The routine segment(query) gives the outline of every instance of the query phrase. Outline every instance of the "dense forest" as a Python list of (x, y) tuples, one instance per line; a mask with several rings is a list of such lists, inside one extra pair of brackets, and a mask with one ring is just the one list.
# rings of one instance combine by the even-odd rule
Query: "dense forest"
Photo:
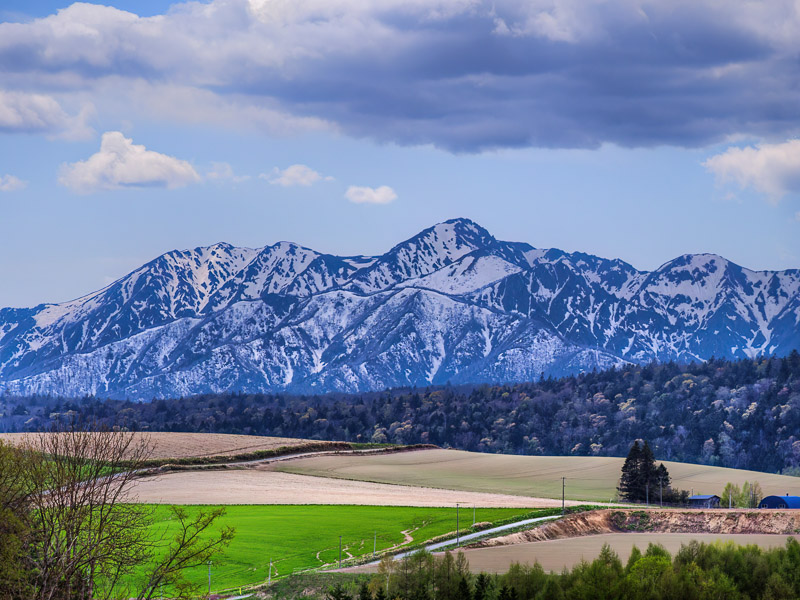
[(309, 396), (241, 394), (205, 395), (140, 403), (92, 398), (73, 400), (43, 397), (26, 398), (0, 397), (0, 429), (23, 431), (49, 429), (54, 423), (73, 420), (125, 427), (134, 430), (236, 433), (361, 442), (428, 443), (474, 451), (519, 454), (625, 456), (633, 439), (647, 439), (658, 460), (672, 460), (774, 472), (800, 473), (800, 354), (794, 350), (789, 357), (734, 361), (714, 360), (693, 364), (657, 363), (518, 384), (402, 389), (370, 394)]

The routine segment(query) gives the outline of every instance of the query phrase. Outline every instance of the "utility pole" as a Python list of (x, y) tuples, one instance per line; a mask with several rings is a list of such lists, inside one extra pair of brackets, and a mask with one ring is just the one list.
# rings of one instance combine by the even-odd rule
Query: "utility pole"
[(374, 541), (373, 558), (375, 558), (376, 554), (377, 537), (377, 533), (375, 530), (374, 537)]
[(271, 585), (271, 576), (272, 564), (272, 560), (270, 557), (269, 566), (268, 585)]
[(459, 503), (456, 504), (457, 512), (457, 547), (460, 547), (460, 542), (459, 521)]
[(475, 526), (476, 522), (476, 509), (474, 505), (473, 507), (473, 527)]
[(659, 482), (660, 488), (660, 505), (662, 509), (663, 507), (663, 481), (661, 481)]
[(212, 562), (210, 559), (207, 563), (208, 567), (208, 594), (210, 597), (211, 587), (211, 569)]
[(646, 482), (646, 503), (648, 507), (649, 505), (649, 482)]
[(342, 557), (341, 559), (342, 551), (342, 537), (340, 534), (339, 539), (339, 569), (341, 569), (341, 565)]
[(565, 477), (562, 477), (562, 517), (565, 513)]

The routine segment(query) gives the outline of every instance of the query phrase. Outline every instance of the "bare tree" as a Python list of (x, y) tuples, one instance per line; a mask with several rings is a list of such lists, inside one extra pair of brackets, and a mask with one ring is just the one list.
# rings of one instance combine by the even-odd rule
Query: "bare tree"
[(195, 591), (183, 576), (184, 570), (202, 563), (228, 545), (234, 531), (228, 527), (213, 535), (209, 534), (210, 527), (225, 511), (200, 511), (191, 516), (185, 509), (172, 509), (180, 533), (170, 540), (165, 530), (159, 536), (154, 527), (154, 507), (134, 503), (133, 488), (153, 450), (148, 436), (105, 429), (93, 432), (72, 427), (68, 430), (30, 436), (17, 451), (22, 458), (16, 471), (8, 464), (0, 479), (16, 477), (24, 482), (18, 495), (25, 497), (24, 511), (17, 510), (27, 527), (26, 557), (31, 575), (32, 597), (42, 600), (107, 599), (134, 594), (139, 598), (151, 598), (158, 586), (170, 586), (172, 597), (187, 597)]
[(27, 455), (21, 450), (0, 441), (0, 600), (31, 597), (32, 591), (32, 582), (27, 562), (25, 558), (28, 551), (29, 531), (26, 519), (29, 488), (24, 476), (25, 469), (23, 463)]

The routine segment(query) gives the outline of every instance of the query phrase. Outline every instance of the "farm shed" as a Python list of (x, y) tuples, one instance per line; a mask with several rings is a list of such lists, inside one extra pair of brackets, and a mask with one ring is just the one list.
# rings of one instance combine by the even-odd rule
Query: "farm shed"
[(688, 498), (690, 508), (719, 508), (721, 499), (718, 495), (694, 495)]
[(800, 497), (794, 496), (789, 496), (788, 494), (784, 496), (776, 496), (774, 495), (763, 498), (759, 504), (759, 508), (779, 508), (800, 509)]

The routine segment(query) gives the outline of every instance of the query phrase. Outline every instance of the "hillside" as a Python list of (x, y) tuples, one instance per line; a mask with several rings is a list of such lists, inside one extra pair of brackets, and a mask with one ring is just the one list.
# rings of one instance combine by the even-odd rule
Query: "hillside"
[[(421, 450), (409, 453), (366, 456), (324, 456), (304, 458), (275, 464), (273, 468), (281, 472), (352, 480), (470, 491), (491, 491), (495, 493), (544, 498), (562, 498), (562, 477), (566, 477), (564, 494), (568, 500), (607, 502), (615, 500), (623, 459), (610, 457), (574, 457), (520, 456), (474, 453), (451, 450)], [(800, 494), (800, 478), (766, 473), (665, 461), (675, 487), (696, 493), (721, 495), (726, 483), (731, 482), (740, 486), (745, 482), (758, 481), (766, 495)], [(658, 490), (653, 490), (653, 502), (658, 504)]]
[(351, 392), (430, 384), (517, 381), (635, 363), (753, 357), (764, 354), (785, 355), (800, 345), (800, 271), (751, 271), (714, 254), (683, 255), (650, 272), (639, 271), (622, 261), (498, 240), (473, 221), (458, 219), (434, 225), (379, 256), (340, 257), (321, 253), (284, 241), (255, 250), (223, 244), (167, 253), (98, 291), (70, 302), (0, 310), (0, 389), (10, 394), (93, 395), (140, 399), (225, 391), (315, 393), (334, 391)]
[(625, 456), (635, 438), (647, 439), (660, 459), (772, 472), (800, 469), (800, 354), (794, 352), (789, 357), (730, 362), (717, 360), (691, 365), (654, 364), (504, 386), (450, 386), (345, 395), (293, 396), (287, 395), (213, 394), (144, 403), (101, 399), (61, 400), (56, 398), (0, 396), (0, 431), (43, 430), (74, 420), (124, 426), (137, 430), (251, 434), (319, 440), (406, 444), (427, 443), (473, 451), (497, 453), (562, 456)]

